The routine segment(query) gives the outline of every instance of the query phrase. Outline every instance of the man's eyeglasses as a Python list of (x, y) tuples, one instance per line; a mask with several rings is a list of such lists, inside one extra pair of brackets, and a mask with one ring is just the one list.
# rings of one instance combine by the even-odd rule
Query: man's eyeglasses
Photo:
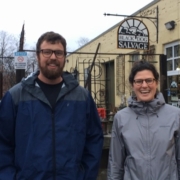
[(55, 54), (56, 58), (60, 58), (64, 57), (64, 51), (60, 50), (54, 50), (54, 51), (50, 49), (41, 49), (40, 51), (45, 58), (47, 58), (51, 57), (53, 53)]
[(155, 79), (153, 78), (148, 78), (146, 79), (138, 79), (134, 80), (134, 82), (137, 86), (141, 86), (142, 85), (144, 81), (149, 85), (152, 85), (154, 83)]

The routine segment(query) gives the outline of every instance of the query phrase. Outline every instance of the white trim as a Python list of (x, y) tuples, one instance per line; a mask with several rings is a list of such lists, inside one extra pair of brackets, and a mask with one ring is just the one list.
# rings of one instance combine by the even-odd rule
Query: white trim
[(180, 41), (178, 41), (164, 45), (165, 50), (166, 48), (174, 46), (180, 44)]
[(169, 76), (180, 75), (180, 71), (176, 70), (172, 71), (167, 71), (167, 76)]
[[(175, 69), (174, 64), (175, 59), (179, 59), (179, 55), (178, 57), (174, 57), (174, 46), (179, 45), (180, 45), (180, 41), (177, 41), (164, 45), (164, 54), (166, 54), (166, 49), (172, 47), (172, 57), (167, 59), (167, 62), (171, 60), (172, 62), (173, 69), (174, 67)], [(170, 70), (172, 71), (167, 71), (167, 76), (180, 75), (180, 71), (174, 70)]]

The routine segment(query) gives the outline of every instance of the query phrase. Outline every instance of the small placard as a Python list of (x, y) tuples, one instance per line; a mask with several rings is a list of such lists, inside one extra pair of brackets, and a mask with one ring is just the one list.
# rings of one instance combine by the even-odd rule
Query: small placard
[(178, 96), (171, 96), (171, 101), (178, 101), (178, 99), (179, 101)]

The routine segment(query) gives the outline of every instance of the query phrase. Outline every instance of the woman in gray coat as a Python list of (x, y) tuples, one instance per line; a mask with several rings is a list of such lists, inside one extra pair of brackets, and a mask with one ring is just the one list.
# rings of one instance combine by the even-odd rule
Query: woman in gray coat
[(128, 101), (128, 107), (118, 111), (114, 118), (109, 156), (108, 171), (108, 180), (180, 180), (180, 140), (179, 136), (180, 132), (180, 109), (176, 107), (166, 104), (161, 93), (157, 91), (159, 75), (153, 64), (143, 61), (138, 61), (133, 67), (129, 76), (129, 81), (132, 86), (135, 96), (130, 97)]

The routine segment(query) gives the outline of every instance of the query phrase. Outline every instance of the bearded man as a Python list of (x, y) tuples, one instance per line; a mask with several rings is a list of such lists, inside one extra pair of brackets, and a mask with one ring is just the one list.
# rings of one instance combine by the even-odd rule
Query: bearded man
[(52, 32), (46, 32), (37, 40), (36, 51), (39, 68), (38, 71), (32, 74), (10, 89), (4, 96), (0, 105), (0, 180), (96, 180), (103, 144), (103, 134), (100, 119), (98, 115), (96, 106), (90, 93), (84, 88), (80, 86), (72, 74), (63, 71), (66, 55), (66, 40), (60, 34)]

